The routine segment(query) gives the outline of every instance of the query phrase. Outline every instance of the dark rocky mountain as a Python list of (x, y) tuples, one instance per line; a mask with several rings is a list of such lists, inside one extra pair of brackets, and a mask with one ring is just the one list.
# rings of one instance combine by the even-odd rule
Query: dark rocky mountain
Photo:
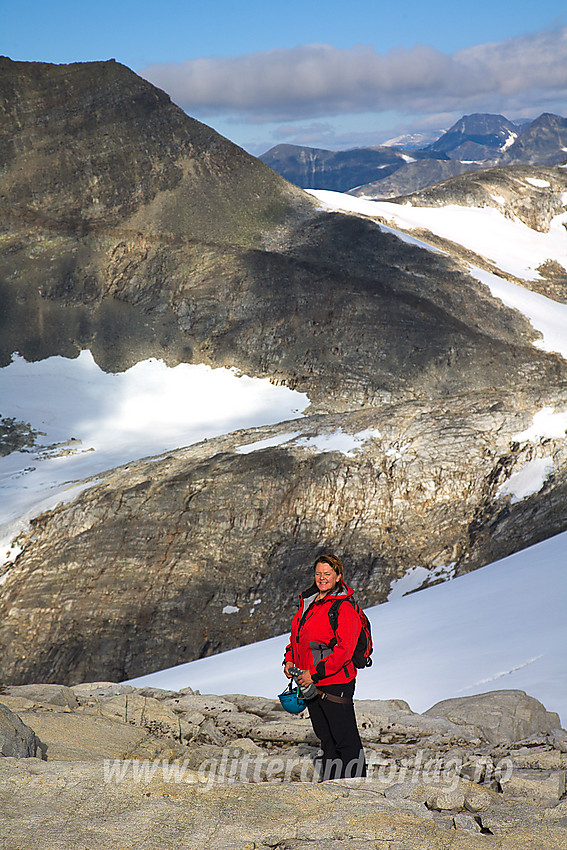
[[(117, 371), (148, 357), (231, 366), (307, 392), (312, 403), (307, 415), (296, 421), (215, 439), (103, 474), (74, 500), (34, 519), (0, 590), (0, 679), (13, 683), (127, 678), (275, 634), (286, 629), (308, 566), (323, 549), (340, 552), (363, 604), (385, 600), (392, 581), (413, 565), (434, 568), (451, 564), (458, 575), (564, 529), (567, 481), (565, 441), (556, 437), (544, 443), (516, 439), (542, 407), (567, 405), (567, 363), (531, 345), (537, 335), (524, 317), (492, 297), (455, 255), (434, 253), (404, 242), (363, 218), (320, 213), (312, 199), (261, 163), (184, 114), (163, 94), (116, 62), (60, 66), (2, 61), (1, 275), (1, 362), (17, 350), (31, 360), (90, 348), (101, 368)], [(242, 454), (235, 447), (294, 430), (309, 437), (337, 432), (372, 434), (358, 453), (320, 452), (292, 443)], [(552, 452), (556, 470), (537, 494), (516, 502), (498, 495), (498, 487), (531, 459)], [(253, 618), (246, 604), (259, 594), (268, 601)], [(221, 613), (226, 604), (240, 607), (227, 624)]]
[(446, 154), (451, 159), (461, 161), (473, 161), (493, 159), (512, 145), (520, 134), (521, 128), (511, 122), (502, 115), (476, 113), (464, 116), (460, 119), (436, 141), (427, 147), (428, 151)]
[[(186, 264), (206, 279), (210, 267), (223, 263), (223, 252), (262, 243), (262, 235), (311, 205), (308, 199), (258, 161), (204, 125), (188, 117), (164, 94), (115, 61), (61, 66), (0, 60), (1, 157), (0, 194), (4, 240), (0, 264), (0, 281), (3, 310), (0, 319), (0, 363), (6, 364), (15, 350), (34, 360), (57, 352), (73, 357), (83, 346), (92, 347), (107, 366), (119, 369), (137, 360), (141, 351), (182, 359), (187, 358), (187, 338), (181, 344), (176, 318), (166, 311), (157, 315), (155, 297)], [(145, 286), (152, 279), (153, 296)]]
[[(544, 114), (532, 122), (513, 123), (501, 115), (478, 113), (463, 117), (431, 144), (421, 149), (394, 147), (363, 148), (347, 151), (329, 151), (289, 145), (278, 145), (260, 158), (291, 182), (304, 188), (331, 189), (369, 198), (388, 199), (415, 192), (458, 175), (500, 164), (529, 164), (554, 165), (567, 160), (567, 120), (556, 115)], [(388, 149), (391, 153), (388, 159), (384, 158)]]
[[(353, 187), (387, 177), (410, 160), (425, 156), (422, 152), (412, 151), (411, 156), (403, 151), (391, 146), (380, 146), (341, 151), (335, 151), (285, 144), (281, 144), (270, 149), (260, 157), (261, 160), (292, 183), (304, 188), (318, 188), (344, 192)], [(426, 154), (429, 160), (435, 154)], [(438, 157), (445, 159), (445, 155), (441, 153)]]
[(527, 163), (546, 165), (554, 165), (567, 161), (567, 119), (554, 114), (544, 113), (524, 128), (520, 136), (508, 150), (502, 159), (502, 164)]
[(518, 164), (556, 165), (567, 161), (567, 120), (556, 115), (544, 114), (533, 121), (516, 125), (501, 116), (481, 115), (464, 117), (436, 142), (427, 149), (442, 153), (449, 157), (449, 161), (431, 162), (425, 159), (405, 164), (383, 180), (378, 180), (351, 190), (351, 194), (372, 198), (391, 198), (416, 192), (452, 177), (486, 168), (490, 166)]

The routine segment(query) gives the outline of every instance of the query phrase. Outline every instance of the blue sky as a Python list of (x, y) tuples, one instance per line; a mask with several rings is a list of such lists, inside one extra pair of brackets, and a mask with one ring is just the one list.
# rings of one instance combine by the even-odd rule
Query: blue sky
[(98, 0), (97, 4), (19, 0), (0, 0), (1, 19), (0, 52), (13, 59), (62, 63), (114, 58), (166, 90), (182, 108), (256, 154), (281, 141), (333, 148), (378, 143), (403, 131), (444, 129), (463, 114), (480, 111), (501, 112), (511, 118), (534, 117), (545, 110), (567, 115), (567, 12), (564, 0), (508, 3), (478, 0), (464, 12), (453, 2), (407, 0), (402, 5), (375, 0), (289, 0), (285, 4), (244, 0), (238, 3), (221, 0), (179, 2), (147, 0)]

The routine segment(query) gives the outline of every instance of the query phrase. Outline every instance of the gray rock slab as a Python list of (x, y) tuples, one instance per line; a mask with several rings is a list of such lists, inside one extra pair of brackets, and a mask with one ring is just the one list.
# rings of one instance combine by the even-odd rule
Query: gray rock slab
[(239, 711), (237, 705), (222, 697), (214, 695), (186, 694), (164, 700), (164, 704), (168, 706), (174, 711), (186, 715), (186, 719), (191, 723), (191, 714), (198, 713), (207, 716), (212, 716), (219, 717), (224, 714), (234, 713)]
[(109, 698), (128, 693), (133, 693), (137, 690), (133, 686), (121, 683), (107, 682), (93, 682), (89, 683), (84, 683), (72, 686), (72, 689), (79, 703), (94, 699), (100, 700)]
[(310, 720), (297, 719), (293, 720), (267, 723), (256, 726), (249, 731), (249, 735), (253, 740), (258, 741), (281, 743), (319, 743), (313, 731)]
[(478, 738), (479, 733), (477, 729), (457, 724), (446, 718), (433, 716), (397, 712), (390, 714), (385, 723), (379, 716), (367, 713), (361, 714), (357, 712), (357, 717), (362, 741), (375, 742), (403, 738), (427, 738), (431, 736), (438, 736), (439, 744), (443, 740), (451, 742), (465, 741), (469, 742)]
[(46, 703), (64, 707), (75, 708), (77, 705), (77, 698), (72, 688), (63, 685), (53, 684), (29, 684), (16, 686), (12, 685), (4, 686), (5, 693), (15, 697), (21, 697), (37, 703)]
[(357, 717), (364, 714), (379, 717), (380, 719), (385, 718), (402, 713), (409, 714), (414, 714), (406, 701), (400, 699), (378, 700), (363, 700), (355, 699), (354, 704)]
[(503, 792), (506, 797), (513, 797), (528, 798), (540, 801), (548, 801), (556, 804), (566, 794), (566, 771), (560, 770), (514, 769), (506, 780), (501, 782)]
[(281, 707), (279, 700), (269, 699), (263, 697), (251, 696), (240, 694), (224, 694), (223, 698), (238, 707), (239, 711), (258, 715), (262, 717), (276, 710), (280, 711)]
[(520, 741), (534, 734), (549, 732), (560, 726), (558, 714), (547, 711), (539, 701), (520, 690), (501, 690), (478, 695), (441, 701), (426, 711), (424, 715), (445, 718), (456, 724), (465, 726), (472, 731), (480, 730), (484, 738), (491, 743)]
[(173, 739), (159, 739), (149, 734), (146, 729), (124, 722), (94, 715), (69, 712), (47, 712), (27, 711), (21, 713), (22, 721), (33, 730), (45, 746), (45, 753), (48, 760), (76, 761), (111, 758), (152, 758), (161, 753), (165, 756), (177, 754), (183, 751)]
[(40, 752), (42, 744), (31, 727), (25, 724), (20, 717), (4, 704), (0, 704), (0, 756), (21, 758), (34, 757)]
[(144, 728), (156, 736), (180, 737), (179, 716), (166, 701), (140, 695), (139, 693), (129, 693), (108, 698), (100, 702), (97, 707), (97, 713), (110, 719), (115, 719)]

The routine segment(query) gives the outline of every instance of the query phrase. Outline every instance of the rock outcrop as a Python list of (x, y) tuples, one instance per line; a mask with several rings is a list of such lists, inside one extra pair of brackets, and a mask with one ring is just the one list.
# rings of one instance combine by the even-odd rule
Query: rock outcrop
[(5, 705), (0, 702), (0, 755), (6, 757), (32, 758), (40, 755), (40, 744), (33, 730), (22, 722), (20, 718)]
[[(2, 850), (57, 848), (69, 850), (96, 837), (97, 847), (202, 850), (212, 848), (279, 848), (290, 850), (390, 847), (408, 850), (459, 848), (496, 847), (500, 850), (563, 850), (567, 833), (567, 804), (565, 800), (567, 733), (554, 724), (558, 718), (521, 691), (475, 696), (474, 710), (469, 716), (462, 701), (457, 723), (430, 713), (415, 714), (403, 700), (354, 701), (368, 764), (368, 777), (318, 782), (318, 748), (308, 719), (285, 714), (277, 700), (234, 694), (219, 696), (194, 694), (189, 687), (179, 692), (109, 683), (90, 683), (72, 689), (41, 685), (6, 688), (0, 699), (42, 738), (42, 757), (0, 757), (0, 786), (4, 813)], [(501, 741), (486, 738), (480, 728), (489, 725), (495, 708), (511, 721), (503, 724), (510, 730), (516, 710), (524, 711), (528, 702), (532, 709), (525, 727)]]

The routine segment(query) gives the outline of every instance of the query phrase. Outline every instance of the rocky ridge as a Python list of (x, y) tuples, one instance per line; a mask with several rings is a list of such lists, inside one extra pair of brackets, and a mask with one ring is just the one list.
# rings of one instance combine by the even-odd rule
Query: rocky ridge
[(303, 850), (309, 848), (415, 850), (481, 847), (561, 850), (567, 837), (566, 771), (567, 767), (567, 733), (559, 727), (559, 718), (522, 691), (505, 691), (445, 701), (418, 715), (401, 699), (354, 701), (368, 764), (368, 777), (318, 782), (317, 745), (308, 718), (286, 714), (277, 700), (241, 695), (201, 695), (188, 688), (178, 692), (109, 683), (89, 683), (70, 688), (54, 684), (3, 688), (0, 701), (0, 798), (9, 818), (3, 822), (2, 849), (57, 847), (66, 850), (96, 837), (98, 847), (152, 848), (217, 848)]

